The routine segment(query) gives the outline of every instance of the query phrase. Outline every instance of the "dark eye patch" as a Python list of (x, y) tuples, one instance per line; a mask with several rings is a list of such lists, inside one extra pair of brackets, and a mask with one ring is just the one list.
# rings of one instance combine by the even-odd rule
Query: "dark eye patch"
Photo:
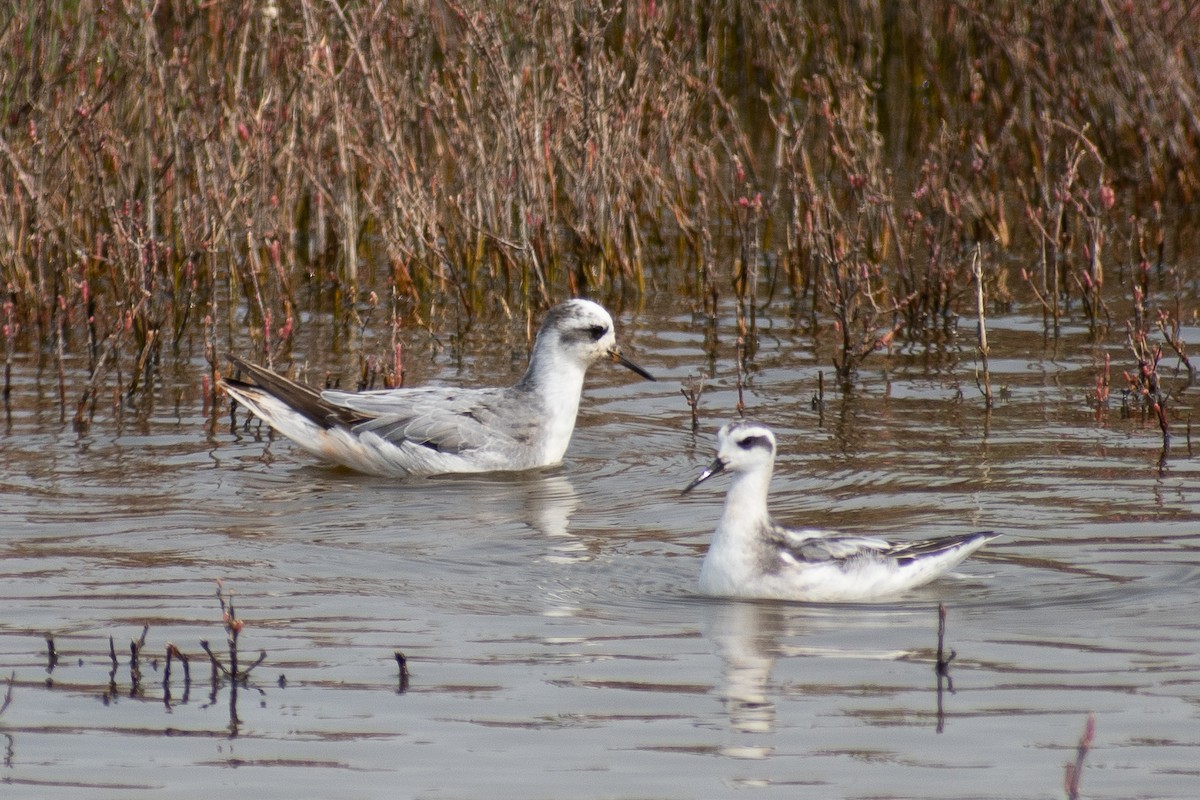
[(769, 439), (765, 436), (749, 436), (738, 441), (738, 446), (742, 449), (747, 451), (757, 447), (761, 447), (769, 452), (772, 448)]
[(608, 331), (608, 327), (601, 325), (594, 325), (587, 329), (593, 341), (598, 341), (604, 337)]

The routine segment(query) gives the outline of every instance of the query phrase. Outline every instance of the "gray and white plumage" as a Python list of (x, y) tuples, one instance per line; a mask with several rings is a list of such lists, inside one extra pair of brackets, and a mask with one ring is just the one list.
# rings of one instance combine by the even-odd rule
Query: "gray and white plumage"
[(503, 388), (460, 388), (435, 386), (359, 392), (313, 389), (232, 355), (229, 359), (254, 381), (223, 379), (225, 391), (280, 433), (314, 455), (363, 472), (399, 477), (434, 474), (524, 470), (560, 464), (573, 432), (586, 370), (603, 358), (625, 366), (648, 380), (655, 378), (622, 355), (616, 343), (613, 320), (604, 308), (589, 300), (573, 299), (550, 308), (538, 332), (527, 371), (514, 386)]
[(978, 532), (905, 542), (892, 542), (882, 539), (809, 528), (795, 529), (777, 524), (768, 511), (768, 494), (776, 452), (776, 440), (771, 430), (760, 423), (741, 421), (725, 425), (718, 433), (717, 455), (712, 464), (684, 489), (685, 493), (716, 474), (729, 471), (733, 475), (722, 514), (701, 569), (699, 588), (706, 595), (755, 599), (775, 599), (816, 602), (870, 601), (918, 587), (948, 572), (1000, 533)]

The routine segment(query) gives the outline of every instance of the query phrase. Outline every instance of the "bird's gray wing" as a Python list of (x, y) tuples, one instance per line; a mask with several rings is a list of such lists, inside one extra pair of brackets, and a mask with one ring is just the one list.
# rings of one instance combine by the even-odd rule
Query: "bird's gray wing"
[(980, 531), (964, 534), (959, 534), (928, 539), (917, 540), (909, 542), (893, 543), (889, 549), (888, 556), (899, 562), (915, 561), (940, 555), (960, 548), (982, 539), (988, 541), (1000, 535), (992, 531)]
[(459, 454), (480, 449), (502, 450), (519, 442), (521, 414), (516, 400), (507, 389), (457, 389), (449, 387), (422, 387), (418, 388), (355, 393), (336, 391), (322, 392), (322, 400), (366, 418), (351, 427), (356, 434), (369, 432), (395, 445), (406, 443), (420, 445), (439, 452)]
[(892, 548), (892, 544), (880, 538), (834, 533), (813, 529), (788, 529), (777, 526), (774, 538), (783, 559), (803, 563), (841, 561), (864, 556), (885, 556)]
[(845, 561), (854, 558), (890, 559), (900, 564), (937, 556), (959, 548), (981, 538), (990, 539), (998, 535), (992, 532), (977, 532), (904, 542), (891, 542), (878, 538), (825, 532), (813, 529), (797, 530), (777, 528), (776, 536), (782, 557), (805, 563), (836, 561)]

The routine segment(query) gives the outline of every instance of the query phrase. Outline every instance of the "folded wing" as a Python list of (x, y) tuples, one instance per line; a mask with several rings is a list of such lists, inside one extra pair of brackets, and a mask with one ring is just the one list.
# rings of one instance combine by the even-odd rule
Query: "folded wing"
[(936, 559), (968, 546), (973, 550), (998, 534), (990, 532), (978, 532), (907, 542), (890, 542), (879, 538), (830, 533), (813, 529), (794, 530), (779, 529), (778, 543), (781, 559), (795, 563), (845, 562), (854, 559), (870, 559), (895, 562), (900, 567), (927, 559)]
[(369, 433), (395, 445), (406, 443), (417, 444), (440, 452), (459, 454), (482, 447), (495, 449), (516, 443), (520, 431), (510, 430), (498, 424), (499, 410), (508, 402), (512, 402), (505, 389), (461, 390), (445, 387), (422, 387), (411, 389), (358, 393), (327, 391), (321, 394), (322, 401), (337, 407), (357, 420), (350, 428), (357, 435)]

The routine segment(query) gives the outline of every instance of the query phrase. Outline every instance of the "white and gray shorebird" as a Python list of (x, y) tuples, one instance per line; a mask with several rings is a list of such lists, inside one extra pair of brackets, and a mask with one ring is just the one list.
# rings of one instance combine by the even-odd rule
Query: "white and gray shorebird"
[(406, 476), (536, 469), (560, 464), (573, 433), (585, 375), (590, 365), (604, 358), (623, 365), (644, 378), (655, 380), (648, 372), (622, 355), (616, 343), (613, 319), (603, 307), (589, 300), (573, 299), (550, 308), (538, 332), (528, 368), (517, 384), (506, 388), (461, 388), (433, 386), (359, 392), (316, 390), (232, 355), (229, 359), (253, 379), (253, 383), (232, 379), (222, 380), (225, 391), (276, 430), (311, 453), (338, 464), (375, 475)]
[(794, 529), (777, 524), (768, 511), (768, 493), (776, 452), (776, 440), (770, 429), (760, 423), (741, 421), (725, 425), (718, 433), (717, 455), (713, 463), (682, 491), (686, 492), (724, 470), (733, 474), (722, 514), (701, 569), (698, 588), (706, 595), (752, 599), (773, 599), (816, 602), (838, 602), (872, 600), (918, 587), (948, 572), (1000, 533), (979, 532), (906, 542), (890, 542), (883, 539), (808, 528)]

